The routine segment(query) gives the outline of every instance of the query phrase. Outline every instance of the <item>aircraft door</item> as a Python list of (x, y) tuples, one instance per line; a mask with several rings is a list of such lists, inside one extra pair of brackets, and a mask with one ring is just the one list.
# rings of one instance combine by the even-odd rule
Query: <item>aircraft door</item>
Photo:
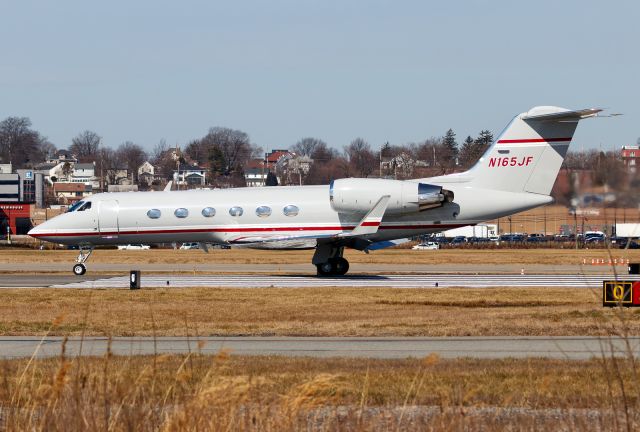
[(118, 237), (119, 231), (118, 215), (119, 209), (118, 201), (114, 200), (109, 200), (105, 201), (100, 201), (99, 208), (98, 225), (99, 231), (102, 237)]

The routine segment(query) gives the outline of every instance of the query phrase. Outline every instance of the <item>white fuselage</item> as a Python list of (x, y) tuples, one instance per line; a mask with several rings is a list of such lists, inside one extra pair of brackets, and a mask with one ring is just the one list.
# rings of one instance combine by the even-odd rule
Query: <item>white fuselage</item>
[[(339, 213), (331, 207), (328, 185), (316, 186), (273, 187), (152, 192), (102, 193), (86, 199), (92, 203), (90, 209), (65, 213), (34, 228), (30, 233), (33, 237), (57, 243), (85, 245), (107, 245), (111, 244), (188, 242), (217, 243), (271, 248), (286, 247), (315, 247), (315, 235), (338, 234), (351, 231), (363, 217), (363, 213)], [(436, 184), (454, 192), (455, 200), (438, 208), (398, 215), (385, 215), (377, 232), (366, 237), (371, 242), (397, 239), (446, 230), (455, 227), (469, 225), (511, 214), (552, 202), (549, 196), (522, 192), (518, 193), (475, 188), (462, 177), (456, 175), (409, 181)], [(266, 237), (308, 236), (311, 240), (269, 244), (261, 243)], [(270, 215), (257, 216), (256, 209), (262, 206), (270, 207)], [(206, 206), (215, 209), (215, 216), (206, 217), (201, 213)], [(296, 206), (298, 211), (285, 215), (283, 209), (288, 206)], [(182, 218), (176, 216), (176, 209), (187, 209), (188, 215)], [(242, 208), (242, 215), (230, 215), (231, 208)], [(159, 210), (159, 218), (149, 218), (148, 211)]]

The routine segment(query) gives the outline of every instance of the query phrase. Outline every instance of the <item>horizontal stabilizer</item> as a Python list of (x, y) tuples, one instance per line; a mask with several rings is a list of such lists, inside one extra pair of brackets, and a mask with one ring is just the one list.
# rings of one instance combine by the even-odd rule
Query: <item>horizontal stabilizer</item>
[(596, 116), (603, 109), (595, 108), (587, 108), (589, 109), (574, 110), (570, 110), (558, 112), (554, 112), (541, 114), (537, 114), (534, 110), (528, 111), (532, 114), (527, 113), (522, 118), (522, 120), (558, 121), (576, 121), (587, 118)]

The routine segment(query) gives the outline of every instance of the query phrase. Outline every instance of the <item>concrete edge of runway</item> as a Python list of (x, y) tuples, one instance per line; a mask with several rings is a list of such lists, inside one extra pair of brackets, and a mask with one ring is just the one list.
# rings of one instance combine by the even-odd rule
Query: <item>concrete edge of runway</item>
[(224, 349), (232, 355), (306, 357), (326, 358), (334, 357), (390, 359), (421, 358), (434, 353), (443, 358), (503, 359), (508, 358), (541, 358), (575, 360), (586, 360), (597, 357), (614, 355), (623, 357), (629, 355), (626, 344), (629, 340), (633, 355), (640, 355), (640, 336), (623, 339), (616, 337), (565, 336), (555, 337), (534, 336), (442, 337), (259, 337), (255, 336), (203, 337), (109, 337), (96, 336), (67, 338), (59, 336), (38, 337), (34, 336), (1, 336), (0, 341), (0, 358), (21, 358), (34, 356), (40, 358), (60, 356), (64, 342), (66, 356), (103, 356), (108, 350), (115, 355), (186, 354), (194, 351), (203, 354), (215, 354)]

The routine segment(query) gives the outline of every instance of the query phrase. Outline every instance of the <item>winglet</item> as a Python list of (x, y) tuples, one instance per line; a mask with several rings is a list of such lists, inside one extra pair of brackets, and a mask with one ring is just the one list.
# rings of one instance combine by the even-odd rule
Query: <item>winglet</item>
[(163, 190), (164, 191), (171, 191), (172, 186), (173, 182), (171, 179), (167, 184)]
[(386, 195), (381, 197), (371, 210), (367, 213), (357, 226), (351, 231), (340, 236), (346, 237), (359, 236), (361, 235), (372, 234), (377, 232), (387, 207), (390, 199), (390, 195)]

